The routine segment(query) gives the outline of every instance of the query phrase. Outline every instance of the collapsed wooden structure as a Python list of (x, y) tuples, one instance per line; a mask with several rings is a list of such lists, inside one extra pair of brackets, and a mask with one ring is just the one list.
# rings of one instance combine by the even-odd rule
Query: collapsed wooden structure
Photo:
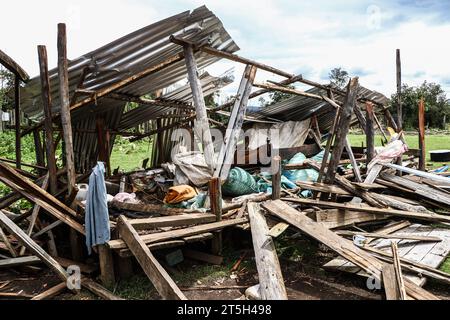
[[(449, 238), (429, 235), (397, 234), (399, 230), (409, 226), (407, 221), (450, 223), (448, 182), (427, 173), (421, 182), (394, 174), (408, 166), (414, 166), (414, 157), (421, 156), (419, 169), (424, 170), (424, 154), (416, 150), (406, 151), (410, 159), (396, 167), (388, 163), (377, 163), (368, 169), (360, 164), (369, 164), (375, 157), (374, 131), (379, 129), (386, 143), (402, 139), (401, 124), (395, 121), (387, 106), (387, 100), (383, 95), (360, 86), (356, 77), (351, 80), (346, 90), (324, 85), (235, 54), (239, 49), (217, 18), (204, 6), (191, 12), (185, 12), (148, 26), (75, 60), (67, 61), (65, 25), (58, 25), (58, 68), (49, 71), (45, 46), (38, 46), (40, 76), (31, 79), (16, 97), (16, 113), (25, 112), (30, 123), (25, 128), (16, 123), (16, 169), (0, 160), (0, 181), (11, 188), (12, 193), (0, 200), (0, 249), (8, 252), (0, 262), (0, 267), (25, 266), (43, 262), (65, 282), (68, 276), (58, 252), (53, 232), (60, 228), (68, 228), (73, 264), (82, 262), (84, 229), (83, 220), (85, 206), (76, 199), (78, 183), (86, 181), (97, 161), (105, 161), (109, 180), (118, 185), (118, 192), (128, 191), (132, 178), (112, 169), (109, 160), (115, 138), (120, 135), (130, 137), (130, 142), (154, 136), (151, 156), (146, 165), (152, 178), (163, 163), (171, 162), (171, 151), (176, 143), (170, 139), (175, 128), (187, 128), (200, 142), (211, 177), (208, 185), (210, 206), (207, 212), (165, 207), (157, 203), (140, 204), (112, 202), (111, 209), (123, 213), (116, 219), (111, 215), (112, 240), (98, 247), (100, 279), (108, 287), (116, 282), (116, 274), (130, 272), (131, 259), (135, 258), (163, 299), (187, 299), (153, 253), (157, 250), (184, 246), (192, 242), (212, 241), (212, 254), (189, 252), (197, 259), (216, 263), (222, 247), (221, 229), (237, 226), (250, 226), (259, 277), (258, 296), (263, 299), (288, 299), (273, 241), (290, 226), (326, 245), (344, 259), (342, 264), (351, 263), (384, 286), (387, 299), (434, 299), (438, 298), (422, 288), (423, 283), (404, 276), (401, 272), (429, 277), (448, 284), (450, 276), (437, 270), (436, 259), (432, 265), (404, 257), (394, 243), (389, 253), (367, 244), (361, 247), (344, 238), (359, 235), (372, 239), (395, 239), (429, 245), (441, 249), (440, 263), (450, 250)], [(268, 142), (267, 148), (277, 155), (272, 160), (272, 194), (249, 196), (245, 201), (223, 204), (221, 188), (235, 164), (236, 150), (242, 129), (255, 122), (277, 123), (310, 119), (309, 143), (299, 147), (274, 149)], [(217, 107), (206, 107), (204, 98), (233, 81), (227, 76), (215, 77), (198, 71), (220, 59), (225, 59), (246, 65), (236, 96), (229, 102)], [(281, 171), (311, 168), (319, 172), (318, 182), (297, 181), (297, 188), (288, 190), (281, 187)], [(34, 173), (21, 170), (20, 137), (32, 133), (36, 146), (36, 165), (32, 165)], [(273, 91), (290, 94), (291, 98), (257, 111), (247, 112), (249, 100)], [(360, 126), (367, 138), (367, 148), (352, 148), (346, 138), (351, 125)], [(335, 230), (375, 221), (385, 221), (387, 226), (375, 232)], [(18, 215), (11, 214), (6, 208), (22, 197), (34, 204), (33, 210)], [(324, 149), (323, 163), (308, 160), (297, 164), (282, 164), (299, 152), (311, 157)], [(80, 280), (83, 286), (105, 298), (118, 298), (85, 276)], [(256, 72), (268, 72), (284, 78), (278, 82), (255, 83)], [(28, 80), (24, 72), (0, 52), (1, 61), (16, 74), (18, 80)], [(35, 297), (39, 299), (51, 297), (65, 289), (66, 285), (61, 284)], [(215, 146), (210, 131), (214, 126), (225, 134), (220, 146)], [(57, 145), (64, 141), (63, 166), (58, 166), (55, 151)], [(187, 77), (188, 84), (166, 93), (161, 91)], [(144, 133), (132, 129), (150, 120), (151, 128)], [(146, 214), (146, 218), (130, 219), (125, 216), (126, 211)], [(314, 199), (306, 199), (296, 195), (303, 190), (312, 190)], [(312, 88), (304, 91), (287, 87), (296, 82)], [(336, 169), (344, 164), (352, 164), (342, 175)], [(48, 238), (48, 253), (37, 243)], [(396, 138), (389, 137), (388, 126), (398, 132)], [(133, 110), (125, 109), (130, 101), (138, 105)], [(254, 151), (246, 149), (246, 159)], [(45, 213), (45, 224), (39, 219)], [(402, 200), (392, 194), (402, 194)], [(419, 170), (412, 170), (414, 178)]]

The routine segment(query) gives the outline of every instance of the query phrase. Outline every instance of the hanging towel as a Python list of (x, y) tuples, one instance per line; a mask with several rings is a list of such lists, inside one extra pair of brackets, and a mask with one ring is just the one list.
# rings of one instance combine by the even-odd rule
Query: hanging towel
[(98, 161), (97, 165), (92, 172), (89, 179), (89, 186), (86, 205), (85, 223), (86, 235), (86, 244), (89, 255), (91, 254), (92, 248), (94, 246), (104, 244), (110, 240), (110, 233), (109, 214), (107, 204), (107, 194), (104, 176), (105, 174), (105, 170), (104, 163)]

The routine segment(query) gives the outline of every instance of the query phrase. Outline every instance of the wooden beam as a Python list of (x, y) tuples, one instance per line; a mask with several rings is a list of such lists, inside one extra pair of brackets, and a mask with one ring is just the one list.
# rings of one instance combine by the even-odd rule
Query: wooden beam
[[(402, 85), (401, 64), (400, 49), (396, 49), (396, 71), (397, 93), (397, 131), (400, 135), (403, 129), (403, 115), (402, 100), (401, 96), (402, 92)], [(402, 165), (402, 156), (398, 157), (396, 162), (398, 165)], [(397, 173), (400, 177), (403, 174), (400, 172)]]
[(196, 111), (196, 116), (195, 131), (203, 146), (203, 151), (207, 165), (212, 173), (215, 167), (215, 154), (208, 119), (203, 91), (199, 78), (199, 74), (193, 48), (191, 45), (185, 45), (183, 46), (189, 82)]
[[(325, 175), (325, 182), (332, 184), (336, 173), (336, 169), (338, 165), (342, 155), (343, 150), (345, 146), (347, 136), (354, 107), (356, 103), (356, 97), (359, 87), (358, 78), (356, 77), (351, 79), (347, 87), (347, 94), (346, 99), (339, 118), (339, 121), (336, 128), (336, 137), (334, 143), (333, 149), (327, 171)], [(329, 196), (326, 194), (322, 194), (320, 199), (325, 199)]]
[(399, 300), (399, 290), (397, 285), (395, 269), (393, 265), (391, 264), (385, 264), (382, 269), (382, 275), (383, 285), (385, 289), (385, 292), (386, 300)]
[(375, 155), (374, 129), (374, 118), (373, 105), (370, 103), (366, 103), (366, 133), (367, 159), (366, 161), (368, 165), (371, 162)]
[(44, 300), (52, 298), (58, 295), (66, 289), (67, 289), (67, 285), (66, 282), (63, 282), (59, 284), (50, 288), (39, 294), (33, 297), (31, 300)]
[(15, 147), (16, 163), (16, 167), (17, 169), (21, 169), (21, 136), (20, 132), (21, 128), (20, 126), (21, 122), (20, 105), (20, 91), (21, 89), (20, 84), (20, 80), (18, 75), (16, 75), (14, 80), (15, 92), (14, 108), (15, 114)]
[(384, 208), (377, 208), (371, 207), (364, 205), (339, 203), (316, 200), (305, 199), (295, 198), (282, 198), (282, 200), (292, 202), (313, 206), (332, 208), (342, 209), (351, 211), (372, 213), (376, 214), (397, 216), (405, 218), (409, 218), (426, 221), (443, 222), (450, 223), (450, 217), (445, 215), (435, 214), (428, 214), (424, 213), (399, 210)]
[(420, 152), (419, 163), (419, 170), (424, 171), (425, 171), (426, 167), (426, 157), (425, 136), (425, 109), (424, 100), (422, 97), (419, 103), (418, 112), (419, 134), (419, 148)]
[(347, 136), (345, 139), (345, 148), (346, 150), (352, 165), (352, 169), (354, 173), (356, 181), (359, 182), (363, 182), (360, 171), (359, 166), (353, 153), (352, 148), (349, 140)]
[(53, 134), (52, 121), (52, 104), (50, 92), (50, 83), (49, 79), (48, 66), (47, 51), (45, 46), (38, 46), (38, 50), (39, 60), (42, 97), (45, 119), (44, 117), (46, 143), (47, 165), (50, 176), (50, 193), (54, 195), (57, 191), (57, 179), (56, 172), (57, 170), (55, 154)]
[(22, 67), (18, 64), (9, 56), (4, 52), (0, 49), (0, 64), (20, 78), (21, 81), (26, 82), (29, 80), (29, 76)]
[(238, 91), (235, 103), (232, 110), (225, 136), (220, 150), (214, 175), (214, 177), (219, 177), (223, 183), (227, 178), (232, 164), (233, 165), (236, 147), (241, 130), (253, 82), (255, 78), (257, 70), (255, 66), (247, 65), (244, 71)]
[[(221, 182), (219, 178), (212, 178), (209, 182), (209, 192), (211, 212), (216, 218), (217, 223), (218, 222), (222, 221), (222, 199)], [(216, 255), (220, 255), (222, 251), (222, 235), (220, 232), (216, 232), (212, 241), (212, 253)]]
[(20, 266), (24, 266), (38, 264), (42, 262), (40, 258), (36, 256), (28, 256), (24, 257), (20, 257), (5, 259), (0, 259), (0, 268), (11, 268)]
[(365, 232), (354, 231), (340, 230), (341, 231), (336, 231), (337, 234), (343, 236), (349, 236), (360, 235), (369, 238), (392, 239), (396, 239), (409, 240), (425, 242), (440, 242), (443, 240), (439, 237), (425, 236), (403, 235), (395, 234), (386, 234), (374, 232), (373, 233)]
[(400, 300), (406, 300), (407, 297), (405, 287), (404, 281), (401, 269), (400, 261), (399, 259), (397, 242), (393, 241), (391, 243), (391, 247), (393, 260), (393, 264), (395, 272), (397, 287), (399, 294)]
[[(242, 218), (240, 219), (225, 220), (218, 222), (206, 224), (199, 225), (197, 226), (163, 232), (145, 235), (141, 236), (142, 241), (146, 244), (149, 244), (158, 242), (162, 242), (175, 239), (184, 238), (195, 235), (203, 234), (208, 232), (220, 230), (224, 229), (224, 228), (246, 223), (248, 222), (248, 218)], [(112, 240), (108, 242), (108, 246), (112, 249), (121, 249), (126, 248), (126, 244), (121, 240)]]
[(74, 157), (72, 133), (72, 127), (70, 111), (69, 81), (68, 72), (67, 49), (66, 25), (61, 22), (58, 26), (58, 35), (57, 39), (58, 55), (58, 67), (59, 89), (60, 105), (61, 121), (63, 132), (65, 151), (65, 156), (67, 173), (68, 195), (72, 194), (76, 184), (76, 174), (75, 170)]
[(132, 252), (148, 277), (156, 289), (163, 299), (174, 300), (187, 300), (187, 299), (168, 274), (153, 255), (142, 240), (141, 238), (124, 216), (120, 216), (117, 227), (120, 235)]
[(133, 219), (129, 221), (132, 226), (137, 230), (145, 230), (164, 227), (176, 227), (207, 223), (209, 223), (217, 221), (217, 216), (213, 214), (197, 213), (187, 214), (171, 216), (154, 217), (150, 218), (137, 219)]
[(276, 156), (272, 158), (272, 167), (271, 165), (272, 171), (272, 200), (275, 200), (280, 199), (281, 195), (281, 158), (280, 156)]
[(257, 267), (260, 287), (260, 295), (263, 300), (286, 300), (288, 299), (278, 258), (274, 243), (272, 237), (268, 235), (269, 231), (265, 218), (259, 207), (259, 205), (251, 202), (248, 206), (253, 245), (255, 253), (255, 259)]
[(2, 212), (4, 211), (0, 211), (0, 222), (11, 234), (15, 236), (18, 241), (19, 241), (38, 257), (51, 269), (56, 272), (59, 278), (65, 282), (67, 281), (68, 277), (67, 273), (60, 265), (60, 264), (49, 255), (36, 243), (23, 231)]

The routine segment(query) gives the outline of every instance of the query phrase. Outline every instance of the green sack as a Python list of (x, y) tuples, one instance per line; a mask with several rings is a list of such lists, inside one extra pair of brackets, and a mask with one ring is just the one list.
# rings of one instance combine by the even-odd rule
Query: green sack
[(259, 192), (257, 184), (253, 176), (244, 170), (240, 168), (236, 167), (231, 170), (228, 177), (226, 181), (222, 187), (222, 191), (224, 195), (231, 196), (240, 196)]

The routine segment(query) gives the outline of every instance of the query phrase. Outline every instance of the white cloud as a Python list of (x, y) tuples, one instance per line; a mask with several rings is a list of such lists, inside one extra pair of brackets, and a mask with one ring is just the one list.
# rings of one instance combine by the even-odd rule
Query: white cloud
[[(419, 1), (412, 5), (405, 5), (397, 1), (347, 1), (343, 4), (335, 1), (255, 0), (226, 1), (222, 0), (176, 0), (172, 1), (140, 0), (127, 1), (123, 0), (100, 1), (74, 0), (70, 3), (50, 0), (9, 2), (6, 6), (10, 14), (4, 14), (0, 22), (1, 33), (0, 47), (20, 63), (33, 75), (38, 74), (36, 46), (43, 43), (48, 46), (50, 65), (56, 65), (56, 23), (65, 21), (68, 27), (69, 57), (74, 58), (139, 28), (171, 15), (206, 4), (222, 21), (225, 27), (241, 48), (240, 55), (272, 65), (291, 73), (303, 73), (312, 80), (320, 81), (320, 75), (339, 65), (347, 70), (364, 70), (360, 80), (362, 85), (380, 91), (388, 96), (395, 91), (395, 49), (400, 47), (402, 54), (403, 81), (411, 85), (418, 85), (424, 80), (439, 82), (449, 78), (450, 66), (447, 62), (450, 52), (450, 44), (446, 40), (450, 31), (450, 21), (446, 21), (442, 9), (432, 1)], [(225, 90), (230, 94), (236, 91), (244, 66), (224, 61), (208, 69), (215, 75), (236, 65), (236, 82)], [(258, 72), (257, 81), (280, 78), (263, 72)], [(13, 12), (20, 12), (20, 28), (12, 28), (18, 18)], [(445, 89), (450, 93), (450, 81), (447, 81)]]

